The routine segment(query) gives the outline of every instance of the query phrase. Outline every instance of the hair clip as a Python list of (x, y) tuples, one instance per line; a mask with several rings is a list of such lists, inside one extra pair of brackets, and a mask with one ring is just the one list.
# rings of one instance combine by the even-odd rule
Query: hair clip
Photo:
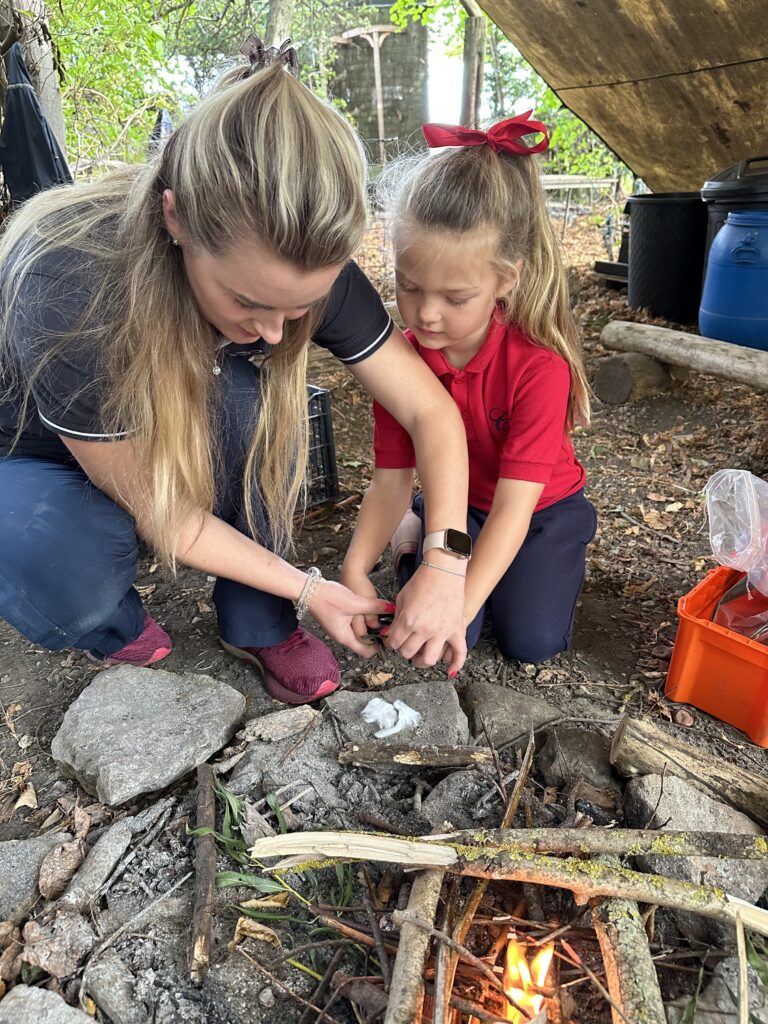
[(240, 48), (240, 53), (247, 57), (251, 66), (251, 73), (276, 64), (280, 64), (298, 80), (300, 72), (300, 67), (296, 51), (291, 45), (290, 37), (282, 42), (279, 47), (267, 47), (258, 35), (252, 33)]

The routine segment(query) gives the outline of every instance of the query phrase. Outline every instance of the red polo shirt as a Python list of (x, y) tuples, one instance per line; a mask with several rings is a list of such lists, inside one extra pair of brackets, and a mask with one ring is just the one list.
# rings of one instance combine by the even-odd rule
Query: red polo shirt
[[(499, 477), (545, 484), (536, 512), (578, 491), (584, 484), (585, 472), (575, 455), (565, 424), (570, 384), (570, 369), (564, 358), (550, 350), (534, 344), (521, 330), (493, 320), (482, 347), (462, 370), (449, 365), (442, 352), (423, 348), (409, 330), (405, 336), (453, 397), (466, 428), (469, 457), (469, 504), (487, 513), (490, 509)], [(375, 465), (379, 468), (407, 468), (416, 466), (411, 437), (383, 407), (374, 401), (374, 435)]]

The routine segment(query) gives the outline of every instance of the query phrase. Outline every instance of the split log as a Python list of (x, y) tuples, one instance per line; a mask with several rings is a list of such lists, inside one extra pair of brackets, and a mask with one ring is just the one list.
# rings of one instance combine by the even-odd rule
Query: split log
[(669, 365), (687, 367), (699, 372), (729, 379), (768, 392), (768, 352), (711, 339), (704, 338), (681, 331), (664, 328), (653, 325), (615, 320), (608, 323), (602, 330), (600, 340), (607, 349), (642, 353)]
[[(626, 1021), (642, 1021), (646, 1024), (666, 1024), (666, 1017), (656, 972), (649, 948), (647, 937), (636, 902), (617, 898), (592, 900), (592, 920), (600, 945), (612, 1007), (613, 1024), (622, 1024)], [(614, 867), (620, 867), (618, 859), (610, 857), (603, 860)]]
[(417, 838), (405, 839), (350, 832), (324, 832), (288, 834), (258, 840), (250, 853), (257, 859), (288, 855), (288, 859), (277, 863), (271, 870), (306, 870), (317, 865), (317, 858), (353, 860), (368, 859), (425, 868), (440, 867), (451, 873), (473, 877), (527, 882), (570, 890), (581, 905), (593, 897), (608, 896), (617, 897), (689, 911), (733, 925), (739, 913), (745, 926), (768, 936), (768, 912), (710, 886), (693, 884), (653, 874), (640, 873), (623, 867), (615, 868), (591, 860), (569, 857), (563, 859), (514, 851), (503, 846), (454, 844)]
[(711, 798), (728, 804), (748, 815), (764, 828), (768, 828), (768, 778), (748, 771), (675, 738), (649, 722), (624, 717), (620, 723), (612, 741), (610, 760), (620, 773), (628, 777), (640, 775), (668, 773), (682, 779)]
[[(210, 963), (211, 937), (217, 854), (214, 835), (210, 833), (195, 837), (195, 894), (192, 923), (192, 940), (190, 958), (190, 979), (197, 984), (202, 984)], [(196, 828), (215, 828), (215, 804), (212, 769), (207, 763), (197, 768), (198, 782)]]
[(362, 744), (348, 743), (338, 752), (339, 763), (372, 768), (408, 769), (413, 767), (456, 768), (493, 763), (493, 753), (490, 749), (471, 746), (447, 746), (427, 745), (412, 747), (401, 745), (386, 745), (373, 742)]
[(665, 365), (642, 353), (630, 352), (622, 354), (613, 355), (600, 359), (597, 365), (593, 386), (595, 393), (600, 400), (608, 404), (620, 404), (630, 401), (639, 401), (647, 397), (669, 389), (672, 383), (669, 371)]
[(420, 1020), (424, 995), (424, 967), (429, 938), (429, 934), (419, 927), (415, 921), (431, 927), (434, 922), (443, 881), (443, 871), (424, 871), (414, 880), (408, 904), (408, 912), (415, 922), (404, 922), (401, 928), (399, 947), (393, 970), (389, 1001), (383, 1024), (411, 1024), (415, 1021)]

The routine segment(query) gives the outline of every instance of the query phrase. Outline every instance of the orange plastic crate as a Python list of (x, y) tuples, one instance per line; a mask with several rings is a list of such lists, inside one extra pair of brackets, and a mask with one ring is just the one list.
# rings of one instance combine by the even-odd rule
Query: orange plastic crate
[(703, 580), (678, 602), (679, 627), (665, 687), (665, 694), (672, 701), (691, 704), (745, 732), (756, 745), (768, 748), (768, 646), (746, 638), (710, 621), (717, 602), (744, 574), (725, 567), (716, 567)]

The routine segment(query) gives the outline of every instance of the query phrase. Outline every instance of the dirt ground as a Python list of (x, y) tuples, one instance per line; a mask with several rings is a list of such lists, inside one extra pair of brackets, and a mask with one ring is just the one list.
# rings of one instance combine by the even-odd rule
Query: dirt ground
[[(481, 675), (545, 699), (573, 718), (595, 722), (623, 711), (652, 718), (671, 733), (755, 772), (768, 773), (768, 753), (749, 742), (745, 735), (691, 707), (684, 726), (672, 720), (680, 708), (664, 700), (663, 686), (677, 627), (676, 603), (714, 564), (709, 551), (702, 488), (711, 474), (724, 467), (742, 468), (768, 478), (768, 432), (764, 397), (748, 388), (694, 374), (669, 392), (637, 404), (611, 407), (596, 402), (591, 428), (576, 431), (574, 446), (587, 471), (587, 493), (599, 511), (599, 530), (588, 556), (587, 580), (579, 606), (572, 650), (537, 668), (506, 662), (486, 639), (471, 654), (457, 682)], [(0, 841), (35, 835), (56, 796), (59, 774), (50, 757), (50, 743), (68, 706), (93, 678), (94, 666), (79, 652), (50, 653), (30, 644), (0, 622)], [(367, 399), (351, 375), (318, 352), (311, 361), (311, 382), (331, 389), (341, 497), (333, 506), (309, 510), (299, 537), (299, 565), (319, 565), (327, 576), (335, 579), (353, 527), (359, 499), (371, 473), (371, 419)], [(249, 667), (227, 655), (218, 645), (209, 578), (185, 569), (172, 579), (147, 558), (142, 563), (137, 585), (151, 614), (170, 632), (176, 646), (162, 668), (208, 673), (247, 694), (249, 718), (275, 708)], [(565, 234), (574, 301), (591, 369), (602, 353), (598, 334), (608, 319), (650, 319), (626, 306), (626, 294), (601, 288), (588, 267), (602, 255), (599, 229), (586, 217)], [(345, 686), (362, 690), (370, 664), (338, 650)], [(394, 668), (393, 684), (445, 676), (440, 670), (416, 670), (399, 661)], [(28, 763), (24, 781), (34, 783), (37, 806), (12, 809), (20, 789), (19, 763)], [(392, 594), (392, 578), (386, 557), (376, 581)]]

